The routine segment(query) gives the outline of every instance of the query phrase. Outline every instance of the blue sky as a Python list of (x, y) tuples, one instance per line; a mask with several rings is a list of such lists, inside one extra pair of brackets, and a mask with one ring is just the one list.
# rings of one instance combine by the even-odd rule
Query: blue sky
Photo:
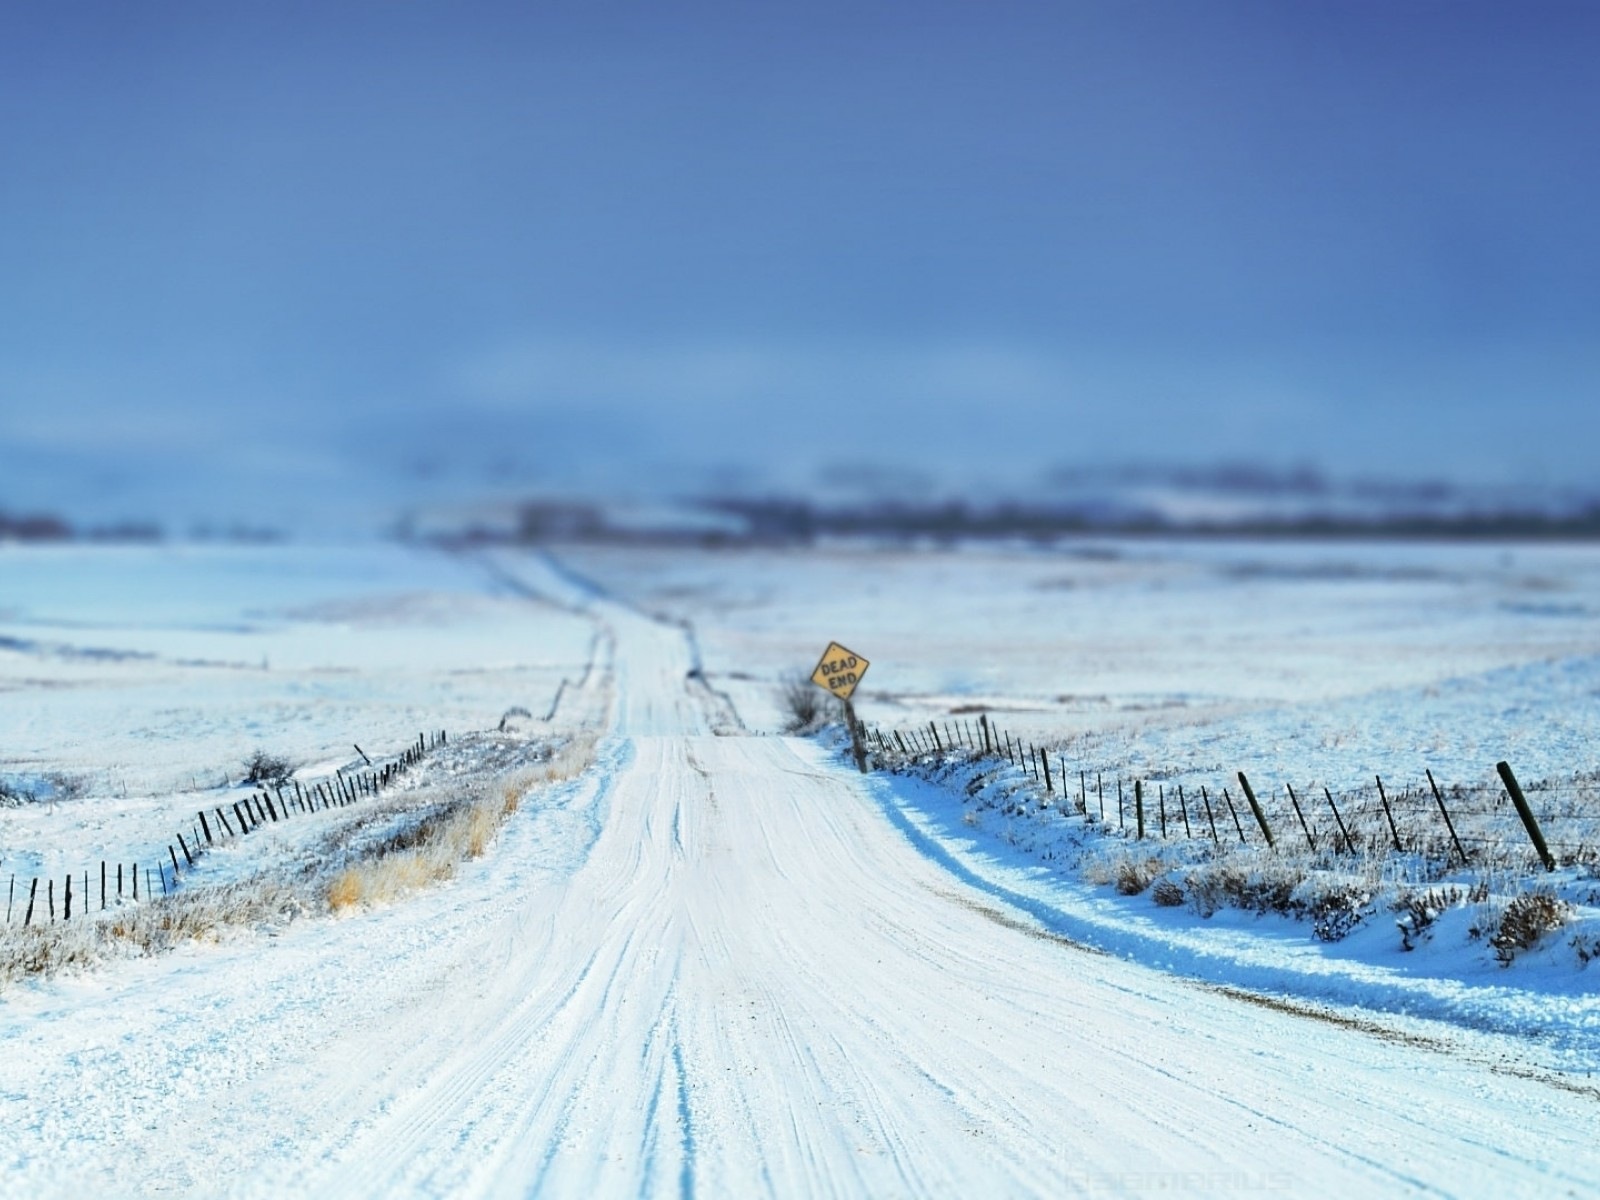
[(495, 480), (504, 485), (679, 486), (706, 473), (759, 486), (867, 461), (959, 481), (1034, 480), (1061, 463), (1241, 459), (1359, 472), (1585, 483), (1600, 429), (1600, 155), (1600, 6), (1531, 3), (1130, 2), (1086, 4), (73, 4), (0, 6), (0, 455), (0, 506), (213, 507), (222, 482), (242, 513), (277, 479), (328, 497), (422, 477)]

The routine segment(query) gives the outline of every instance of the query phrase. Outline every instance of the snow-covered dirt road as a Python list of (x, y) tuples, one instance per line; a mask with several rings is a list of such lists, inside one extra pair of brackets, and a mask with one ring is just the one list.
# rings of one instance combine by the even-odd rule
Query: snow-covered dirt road
[[(0, 1190), (15, 1196), (179, 1193), (257, 1195), (1053, 1195), (1161, 1192), (1320, 1195), (1588, 1195), (1600, 1182), (1600, 1092), (1505, 1072), (1482, 1058), (1283, 1013), (1065, 943), (923, 853), (885, 813), (872, 787), (806, 741), (712, 734), (716, 698), (691, 676), (692, 652), (683, 631), (600, 599), (589, 605), (615, 636), (616, 707), (596, 770), (518, 812), (489, 856), (421, 899), (371, 914), (295, 925), (279, 938), (228, 942), (10, 996), (0, 1008)], [(537, 564), (521, 565), (530, 588), (571, 588)]]

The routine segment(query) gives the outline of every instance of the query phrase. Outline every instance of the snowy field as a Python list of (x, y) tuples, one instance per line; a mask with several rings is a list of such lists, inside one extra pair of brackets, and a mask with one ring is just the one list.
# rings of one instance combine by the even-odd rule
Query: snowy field
[(855, 700), (861, 718), (888, 727), (984, 708), (1030, 741), (1074, 736), (1085, 759), (1117, 765), (1231, 757), (1242, 767), (1290, 754), (1305, 758), (1310, 777), (1361, 778), (1390, 764), (1491, 776), (1494, 762), (1507, 756), (1533, 776), (1600, 764), (1600, 546), (1114, 541), (1096, 539), (1038, 548), (907, 551), (852, 545), (793, 552), (576, 551), (567, 556), (579, 569), (647, 609), (696, 623), (709, 674), (734, 695), (747, 719), (775, 729), (781, 722), (773, 686), (786, 671), (807, 674), (830, 638), (866, 656), (873, 665)]
[(196, 811), (240, 798), (246, 761), (258, 749), (287, 760), (307, 783), (362, 764), (356, 745), (376, 760), (400, 753), (424, 731), (491, 731), (513, 706), (544, 718), (563, 678), (581, 679), (595, 650), (593, 623), (549, 603), (530, 602), (478, 564), (389, 545), (342, 546), (0, 547), (0, 784), (11, 798), (0, 802), (0, 888), (12, 877), (55, 876), (105, 861), (147, 861), (193, 822)]
[(1127, 847), (1127, 837), (1047, 805), (1017, 767), (922, 754), (861, 778), (836, 737), (782, 737), (778, 685), (835, 639), (872, 659), (860, 714), (886, 731), (989, 713), (1014, 733), (1122, 771), (1287, 764), (1308, 782), (1432, 767), (1452, 780), (1482, 776), (1507, 756), (1527, 775), (1593, 770), (1600, 683), (1600, 549), (1087, 542), (918, 552), (845, 546), (783, 552), (594, 549), (456, 558), (385, 546), (0, 549), (0, 777), (26, 798), (0, 810), (0, 853), (26, 871), (125, 847), (240, 789), (243, 758), (258, 746), (291, 758), (307, 781), (404, 747), (423, 729), (452, 733), (423, 771), (447, 791), (488, 763), (515, 767), (565, 678), (557, 735), (600, 734), (591, 770), (530, 791), (480, 859), (396, 902), (359, 902), (12, 987), (0, 1001), (0, 1193), (24, 1195), (1067, 1195), (1587, 1195), (1599, 1185), (1600, 989), (1570, 954), (1500, 967), (1446, 943), (1401, 952), (1392, 922), (1325, 945), (1276, 915), (1165, 907), (1094, 878), (1083, 846)]

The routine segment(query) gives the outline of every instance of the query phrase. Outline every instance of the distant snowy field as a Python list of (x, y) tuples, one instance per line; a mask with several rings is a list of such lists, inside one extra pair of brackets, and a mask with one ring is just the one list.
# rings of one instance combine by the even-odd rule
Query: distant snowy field
[(872, 661), (856, 702), (862, 719), (894, 728), (982, 708), (1029, 741), (1067, 741), (1079, 759), (1131, 775), (1167, 767), (1238, 769), (1292, 767), (1300, 779), (1346, 786), (1386, 771), (1419, 777), (1425, 765), (1455, 782), (1491, 782), (1495, 761), (1508, 757), (1526, 778), (1600, 767), (1600, 548), (1593, 545), (1085, 540), (1051, 546), (902, 550), (848, 544), (797, 551), (569, 551), (563, 557), (606, 587), (652, 611), (695, 622), (711, 682), (728, 691), (752, 726), (778, 727), (775, 684), (786, 672), (808, 673), (828, 640), (837, 640)]
[(593, 626), (579, 615), (511, 593), (476, 562), (384, 544), (239, 546), (205, 545), (0, 547), (0, 786), (36, 801), (0, 805), (0, 872), (49, 875), (166, 841), (241, 778), (246, 757), (260, 748), (314, 774), (358, 762), (356, 743), (375, 758), (401, 750), (422, 731), (492, 730), (513, 705), (543, 716), (563, 678), (581, 676), (592, 650)]

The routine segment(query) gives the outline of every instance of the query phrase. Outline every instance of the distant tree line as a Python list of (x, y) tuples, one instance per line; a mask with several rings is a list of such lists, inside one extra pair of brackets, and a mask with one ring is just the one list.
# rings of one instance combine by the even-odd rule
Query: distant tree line
[(151, 523), (130, 521), (78, 529), (59, 515), (44, 513), (12, 514), (0, 509), (0, 541), (35, 542), (59, 542), (83, 539), (101, 541), (157, 541), (162, 537), (162, 529)]
[(1232, 519), (1179, 519), (1157, 512), (1100, 507), (1038, 506), (1010, 503), (978, 507), (957, 501), (923, 505), (901, 502), (829, 507), (794, 499), (721, 498), (707, 503), (711, 509), (742, 519), (749, 540), (760, 542), (808, 542), (818, 537), (863, 535), (950, 540), (1047, 537), (1083, 534), (1449, 539), (1600, 539), (1600, 503), (1576, 512), (1486, 511), (1451, 514), (1389, 514), (1366, 516), (1323, 514), (1245, 516)]
[(828, 505), (801, 498), (705, 497), (691, 507), (713, 518), (709, 523), (687, 518), (644, 527), (613, 523), (601, 506), (577, 502), (531, 502), (519, 507), (510, 520), (420, 533), (407, 527), (399, 535), (455, 545), (558, 542), (669, 545), (801, 545), (832, 537), (867, 537), (944, 542), (1020, 539), (1044, 540), (1073, 535), (1409, 539), (1418, 540), (1600, 540), (1600, 504), (1563, 512), (1506, 509), (1435, 513), (1340, 514), (1336, 513), (1254, 514), (1222, 519), (1188, 518), (1117, 504), (1051, 505), (1008, 502), (973, 504), (958, 500), (930, 502), (887, 501), (852, 505)]

